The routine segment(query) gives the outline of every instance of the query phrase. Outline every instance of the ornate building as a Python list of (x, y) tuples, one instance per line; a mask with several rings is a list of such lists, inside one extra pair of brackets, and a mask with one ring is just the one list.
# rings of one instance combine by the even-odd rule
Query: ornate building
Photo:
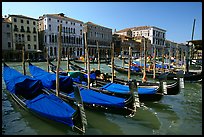
[(59, 27), (61, 23), (62, 25), (62, 57), (66, 57), (67, 55), (67, 51), (69, 50), (70, 52), (68, 53), (72, 56), (70, 57), (78, 57), (84, 54), (83, 34), (83, 22), (75, 19), (64, 16), (63, 12), (58, 14), (43, 14), (45, 15), (39, 17), (39, 23), (38, 21), (39, 27), (40, 43), (40, 47), (44, 48), (44, 47), (48, 48), (48, 53), (50, 58), (56, 58), (57, 56), (58, 39), (59, 33)]

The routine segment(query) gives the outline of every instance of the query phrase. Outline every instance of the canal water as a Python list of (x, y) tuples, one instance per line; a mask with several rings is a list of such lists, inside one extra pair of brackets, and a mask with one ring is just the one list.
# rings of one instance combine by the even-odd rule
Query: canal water
[[(108, 113), (100, 112), (96, 112), (85, 109), (88, 124), (86, 128), (86, 132), (85, 135), (202, 135), (202, 83), (189, 83), (185, 82), (185, 88), (177, 95), (165, 95), (160, 101), (156, 102), (142, 102), (142, 107), (138, 108), (138, 109), (134, 117), (125, 117), (120, 115)], [(6, 91), (5, 84), (2, 76), (2, 134), (5, 135), (79, 135), (78, 133), (74, 132), (69, 128), (65, 125), (54, 123), (40, 119), (21, 108), (15, 103)], [(21, 62), (6, 62), (9, 66), (21, 72), (22, 72)], [(33, 62), (33, 64), (47, 70), (46, 62)], [(101, 71), (104, 72), (110, 73), (111, 69), (105, 64), (101, 64)], [(123, 79), (127, 79), (126, 75), (115, 72), (116, 76)], [(66, 70), (66, 61), (62, 61), (60, 66)], [(136, 79), (141, 80), (141, 77), (137, 76), (131, 76), (132, 79)], [(114, 64), (121, 65), (121, 61), (116, 59)], [(27, 75), (30, 75), (27, 62), (26, 65), (26, 69)], [(91, 69), (97, 68), (97, 64), (91, 64)], [(149, 78), (148, 81), (155, 81)], [(81, 64), (82, 68), (85, 65)]]

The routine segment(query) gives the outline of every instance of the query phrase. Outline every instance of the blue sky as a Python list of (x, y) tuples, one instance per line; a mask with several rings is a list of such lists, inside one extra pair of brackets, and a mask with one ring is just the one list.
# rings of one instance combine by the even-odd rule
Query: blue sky
[(150, 25), (151, 26), (155, 26), (166, 30), (166, 39), (180, 43), (184, 43), (191, 39), (193, 24), (193, 20), (196, 19), (195, 25), (194, 36), (194, 40), (202, 40), (202, 2), (2, 2), (2, 15), (15, 14), (28, 16), (34, 18), (38, 18), (44, 14), (48, 14), (63, 13), (67, 16), (84, 22), (90, 21), (96, 24), (110, 28), (113, 30), (116, 29), (117, 31), (123, 29), (131, 27)]

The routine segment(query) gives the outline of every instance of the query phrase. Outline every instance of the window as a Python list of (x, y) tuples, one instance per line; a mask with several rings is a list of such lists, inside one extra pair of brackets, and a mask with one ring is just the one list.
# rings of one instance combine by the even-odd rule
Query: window
[(36, 25), (36, 23), (37, 22), (33, 21), (33, 25)]
[(75, 29), (74, 27), (73, 32), (75, 35)]
[(49, 23), (49, 31), (51, 31), (51, 25)]
[(56, 21), (59, 22), (59, 20)]
[(34, 41), (36, 41), (37, 40), (35, 34), (34, 37)]
[(59, 33), (59, 26), (57, 26), (57, 30)]
[(51, 18), (49, 18), (49, 21), (51, 21)]
[(11, 27), (9, 26), (11, 25), (7, 24), (7, 28)]
[(17, 20), (18, 19), (14, 18), (14, 22), (17, 22)]
[(34, 45), (34, 49), (37, 49), (37, 45)]
[(14, 31), (18, 31), (17, 25), (14, 25)]
[(27, 20), (27, 24), (29, 24), (29, 20)]
[(30, 28), (28, 26), (27, 28), (27, 32), (30, 32)]
[(33, 33), (36, 33), (36, 28), (34, 26), (33, 31)]
[(11, 48), (11, 42), (8, 42), (8, 48)]
[(21, 23), (23, 23), (23, 20), (21, 18)]
[(19, 31), (24, 32), (25, 32), (24, 27), (25, 26), (21, 26), (21, 30)]
[(27, 41), (30, 41), (30, 35), (27, 35)]
[(31, 45), (29, 43), (28, 45), (28, 49), (31, 49)]
[(49, 41), (51, 44), (51, 35), (49, 35)]

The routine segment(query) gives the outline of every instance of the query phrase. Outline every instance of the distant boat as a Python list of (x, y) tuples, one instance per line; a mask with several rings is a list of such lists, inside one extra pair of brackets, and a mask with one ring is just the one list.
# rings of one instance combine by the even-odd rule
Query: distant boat
[[(100, 60), (100, 63), (108, 63), (106, 64), (110, 63), (110, 59), (106, 60)], [(96, 60), (90, 60), (89, 63), (92, 64), (97, 64), (99, 62)], [(72, 60), (76, 63), (84, 63), (82, 64), (86, 63), (82, 60)]]
[(79, 131), (84, 133), (85, 132), (85, 128), (82, 122), (82, 117), (79, 109), (81, 109), (76, 105), (70, 105), (59, 98), (53, 94), (50, 94), (47, 90), (43, 88), (42, 82), (31, 77), (26, 75), (24, 75), (14, 69), (11, 68), (5, 64), (4, 63), (3, 72), (3, 78), (6, 85), (6, 88), (13, 99), (15, 101), (22, 107), (32, 113), (43, 118), (49, 119), (57, 122), (62, 123), (70, 127), (75, 130), (79, 130)]

